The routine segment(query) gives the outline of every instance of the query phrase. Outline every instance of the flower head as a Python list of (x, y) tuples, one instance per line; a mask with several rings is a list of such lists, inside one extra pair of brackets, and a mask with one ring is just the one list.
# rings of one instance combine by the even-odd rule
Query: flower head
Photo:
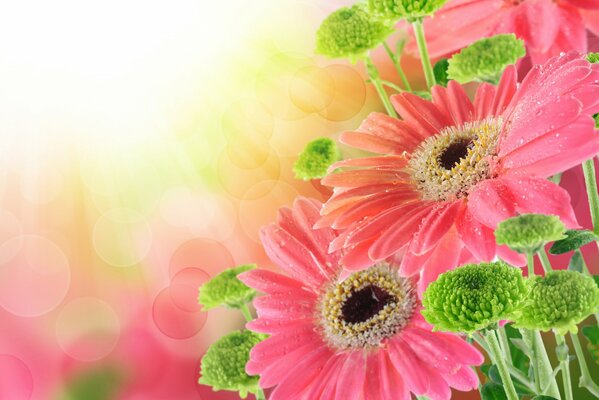
[(423, 296), (424, 309), (422, 313), (428, 322), (432, 324), (435, 330), (439, 330), (470, 333), (488, 327), (502, 320), (510, 318), (526, 294), (526, 289), (521, 271), (502, 262), (470, 264), (445, 273), (441, 274), (437, 280), (429, 285)]
[(380, 263), (365, 270), (346, 275), (339, 262), (339, 253), (328, 253), (328, 244), (337, 237), (332, 228), (313, 229), (313, 225), (318, 220), (321, 203), (299, 197), (292, 209), (282, 208), (277, 223), (264, 228), (261, 235), (267, 254), (288, 276), (265, 270), (252, 270), (239, 277), (250, 286), (267, 294), (253, 300), (259, 318), (247, 324), (249, 329), (272, 335), (251, 350), (247, 373), (260, 375), (260, 385), (265, 388), (275, 386), (270, 399), (319, 399), (370, 400), (384, 398), (408, 400), (412, 393), (438, 399), (450, 399), (452, 387), (462, 391), (477, 388), (478, 380), (470, 365), (478, 365), (484, 360), (476, 349), (455, 335), (448, 333), (434, 333), (420, 314), (421, 306), (414, 289), (414, 280), (399, 276), (397, 269), (386, 263)]
[(341, 8), (331, 14), (324, 20), (316, 34), (316, 52), (323, 55), (333, 58), (349, 58), (354, 61), (365, 56), (367, 52), (377, 46), (388, 36), (393, 32), (392, 24), (382, 20), (367, 12), (365, 8), (361, 5), (354, 5), (354, 6)]
[(565, 232), (566, 228), (559, 218), (555, 216), (536, 214), (527, 214), (513, 217), (499, 223), (495, 232), (495, 236), (498, 244), (505, 244), (513, 250), (522, 253), (537, 253), (546, 243), (566, 238)]
[(562, 270), (548, 272), (544, 277), (536, 276), (527, 279), (527, 283), (530, 288), (530, 292), (522, 306), (521, 312), (516, 321), (516, 326), (528, 329), (548, 330), (554, 329), (562, 333), (569, 331), (577, 333), (577, 324), (596, 311), (599, 306), (599, 288), (592, 278), (575, 271)]
[[(458, 0), (449, 0), (441, 9), (436, 12), (434, 17), (425, 19), (424, 25), (428, 47), (432, 58), (454, 53), (459, 50), (482, 38), (504, 33), (513, 33), (525, 43), (533, 64), (541, 64), (563, 52), (573, 51), (586, 52), (588, 47), (587, 33), (599, 35), (599, 2), (590, 0), (537, 1), (533, 0), (503, 1), (472, 0), (468, 1)], [(413, 39), (405, 49), (413, 54), (418, 54), (416, 43)]]
[(369, 10), (386, 18), (397, 20), (403, 18), (407, 19), (409, 21), (419, 20), (427, 16), (431, 15), (445, 4), (447, 0), (368, 0)]
[(252, 300), (257, 294), (255, 290), (247, 286), (237, 278), (237, 275), (256, 268), (256, 265), (242, 265), (237, 267), (228, 269), (222, 272), (201, 286), (198, 300), (205, 310), (209, 310), (222, 305), (232, 308), (239, 308)]
[(568, 192), (546, 178), (575, 166), (599, 152), (599, 140), (592, 116), (599, 111), (596, 94), (599, 89), (599, 65), (588, 63), (583, 55), (569, 52), (532, 68), (519, 86), (515, 65), (508, 66), (497, 86), (481, 82), (472, 102), (459, 82), (449, 81), (447, 88), (433, 86), (431, 102), (408, 92), (390, 98), (402, 119), (376, 113), (370, 114), (357, 131), (341, 133), (341, 143), (377, 154), (371, 157), (348, 159), (333, 164), (321, 182), (335, 190), (323, 208), (319, 227), (330, 226), (342, 232), (330, 245), (330, 251), (342, 251), (342, 263), (349, 270), (360, 270), (382, 260), (401, 262), (400, 273), (404, 276), (420, 275), (418, 291), (422, 292), (440, 274), (456, 266), (472, 262), (490, 262), (497, 256), (513, 265), (525, 266), (525, 257), (496, 242), (493, 232), (503, 220), (523, 214), (555, 215), (569, 230), (578, 227)]
[(231, 333), (221, 338), (210, 347), (202, 359), (201, 364), (201, 376), (198, 383), (206, 385), (212, 386), (215, 391), (221, 390), (238, 391), (241, 397), (245, 398), (249, 392), (256, 393), (258, 389), (258, 377), (248, 375), (245, 370), (246, 365), (249, 359), (250, 350), (257, 344), (263, 340), (265, 336), (250, 331), (244, 330), (245, 331)]
[(462, 50), (449, 59), (447, 72), (449, 79), (455, 80), (461, 83), (465, 83), (473, 81), (481, 81), (490, 82), (496, 84), (506, 66), (516, 63), (519, 58), (523, 57), (526, 53), (524, 42), (516, 38), (515, 34), (502, 34), (488, 38), (484, 38), (477, 41)]
[(326, 175), (327, 169), (330, 165), (339, 160), (340, 156), (339, 151), (334, 141), (329, 138), (324, 137), (313, 140), (308, 144), (299, 156), (293, 167), (296, 178), (306, 180), (321, 178)]

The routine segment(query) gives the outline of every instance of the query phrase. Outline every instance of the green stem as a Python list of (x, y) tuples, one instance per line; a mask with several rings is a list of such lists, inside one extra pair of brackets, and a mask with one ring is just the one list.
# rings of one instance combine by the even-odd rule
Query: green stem
[(365, 61), (366, 67), (369, 77), (377, 92), (388, 114), (393, 117), (398, 118), (397, 114), (391, 103), (390, 99), (383, 86), (379, 73), (374, 64), (371, 58), (367, 56), (364, 61)]
[(497, 332), (500, 343), (505, 357), (507, 361), (510, 365), (513, 363), (510, 351), (509, 341), (505, 329), (505, 327), (501, 326), (497, 328)]
[(532, 351), (532, 358), (531, 360), (535, 377), (535, 384), (539, 394), (542, 394), (560, 399), (560, 395), (557, 383), (553, 374), (553, 368), (550, 362), (541, 336), (539, 331), (521, 330), (522, 338)]
[(541, 248), (541, 249), (538, 253), (541, 263), (544, 269), (545, 273), (552, 271), (552, 267), (547, 254), (544, 248)]
[(402, 92), (404, 92), (404, 90), (400, 87), (393, 83), (385, 80), (381, 80), (382, 84), (393, 89), (394, 90), (401, 93)]
[(580, 368), (581, 372), (581, 376), (579, 382), (579, 387), (583, 387), (585, 388), (594, 395), (599, 398), (599, 386), (593, 381), (587, 365), (582, 347), (577, 335), (570, 332), (570, 336), (573, 344)]
[(430, 89), (436, 82), (431, 61), (429, 56), (425, 38), (424, 29), (421, 19), (412, 23), (413, 28), (421, 59), (423, 69), (428, 88)]
[(531, 277), (535, 275), (534, 270), (534, 254), (530, 252), (527, 252), (526, 257), (527, 257), (528, 273), (528, 277)]
[(508, 400), (518, 400), (519, 398), (516, 391), (510, 374), (498, 341), (493, 330), (488, 330), (484, 336), (491, 352), (491, 357), (497, 366)]
[(258, 389), (258, 392), (255, 394), (256, 400), (266, 400), (265, 395), (262, 389)]
[(240, 310), (248, 322), (252, 321), (253, 319), (253, 318), (247, 304), (244, 304), (240, 309)]
[(389, 47), (386, 42), (383, 42), (383, 45), (402, 81), (406, 90), (411, 92), (412, 90), (408, 80), (404, 72), (402, 66), (401, 68), (400, 60), (397, 55), (395, 55)]
[(565, 397), (565, 400), (573, 400), (573, 395), (572, 391), (568, 349), (564, 336), (556, 332), (555, 331), (556, 345), (556, 353), (558, 358), (560, 362), (561, 367), (562, 379)]
[(582, 163), (585, 180), (587, 192), (588, 199), (593, 226), (593, 230), (595, 234), (599, 234), (599, 197), (596, 177), (593, 158), (592, 158)]

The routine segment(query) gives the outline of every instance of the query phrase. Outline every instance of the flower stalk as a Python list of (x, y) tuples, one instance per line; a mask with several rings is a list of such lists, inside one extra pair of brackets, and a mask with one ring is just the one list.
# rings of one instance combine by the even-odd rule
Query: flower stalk
[(573, 396), (571, 382), (571, 377), (570, 373), (568, 347), (565, 341), (564, 336), (555, 331), (556, 345), (557, 343), (556, 351), (557, 357), (560, 362), (564, 392), (565, 396), (565, 400), (573, 400)]
[(599, 387), (593, 380), (589, 371), (588, 366), (586, 362), (583, 350), (577, 334), (570, 333), (570, 337), (572, 341), (580, 368), (581, 372), (581, 376), (579, 382), (579, 387), (584, 387), (591, 393), (595, 396), (599, 398)]
[(400, 60), (399, 56), (392, 51), (389, 47), (386, 42), (383, 42), (383, 45), (396, 70), (401, 79), (404, 86), (406, 90), (411, 92), (412, 90), (408, 80), (402, 67), (401, 68)]
[(487, 330), (483, 335), (489, 348), (491, 357), (497, 366), (508, 400), (518, 400), (519, 398), (515, 388), (501, 349), (496, 336), (493, 330)]
[(535, 385), (538, 393), (543, 394), (557, 398), (560, 398), (558, 386), (553, 373), (553, 367), (552, 367), (543, 342), (540, 332), (536, 330), (526, 330), (522, 329), (521, 332), (523, 340), (531, 350), (532, 354), (531, 362), (532, 362), (535, 379)]
[(415, 20), (412, 24), (418, 48), (426, 81), (429, 89), (436, 84), (433, 68), (427, 48), (422, 20)]
[(378, 71), (374, 64), (372, 59), (370, 56), (366, 56), (364, 60), (366, 65), (366, 69), (369, 77), (379, 96), (388, 114), (396, 119), (398, 116), (395, 110), (392, 105), (388, 95), (384, 87), (382, 82)]
[[(599, 234), (599, 195), (598, 190), (595, 170), (594, 165), (594, 157), (582, 163), (586, 187), (593, 228), (594, 234)], [(598, 244), (599, 247), (599, 241)]]

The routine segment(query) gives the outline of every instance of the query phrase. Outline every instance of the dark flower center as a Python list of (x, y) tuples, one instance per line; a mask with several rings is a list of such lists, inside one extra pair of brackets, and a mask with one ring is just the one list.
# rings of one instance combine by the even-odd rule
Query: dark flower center
[(468, 152), (473, 146), (473, 141), (464, 139), (456, 142), (451, 143), (439, 156), (439, 165), (447, 170), (451, 170), (455, 166), (460, 163), (461, 160), (467, 156)]
[(368, 320), (377, 314), (388, 304), (397, 300), (394, 296), (383, 289), (373, 285), (369, 285), (351, 294), (351, 296), (344, 303), (341, 310), (343, 319), (349, 323), (360, 323)]

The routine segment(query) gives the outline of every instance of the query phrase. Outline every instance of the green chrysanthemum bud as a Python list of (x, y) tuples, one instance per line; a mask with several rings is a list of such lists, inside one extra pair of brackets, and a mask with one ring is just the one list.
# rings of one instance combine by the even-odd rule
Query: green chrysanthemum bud
[(435, 330), (469, 333), (489, 327), (501, 320), (509, 318), (516, 309), (526, 294), (526, 287), (520, 269), (512, 267), (502, 262), (469, 264), (447, 272), (440, 275), (437, 280), (429, 285), (423, 296), (424, 309), (422, 313), (428, 322), (434, 325)]
[(353, 61), (361, 58), (366, 55), (367, 51), (374, 48), (393, 32), (392, 23), (384, 21), (367, 12), (363, 6), (359, 5), (355, 5), (351, 7), (344, 7), (337, 10), (331, 14), (324, 20), (316, 34), (316, 52), (323, 55), (333, 58), (348, 58)]
[(258, 384), (259, 376), (249, 376), (245, 370), (246, 365), (249, 359), (250, 350), (258, 343), (264, 340), (265, 336), (245, 330), (240, 332), (234, 332), (223, 337), (213, 344), (209, 348), (201, 361), (201, 376), (199, 380), (200, 384), (208, 385), (212, 387), (214, 391), (222, 390), (237, 391), (243, 399), (249, 392), (256, 393), (259, 388)]
[(293, 167), (296, 178), (306, 180), (323, 178), (326, 175), (328, 167), (340, 159), (340, 154), (336, 144), (332, 139), (324, 137), (312, 141), (306, 145), (305, 149), (300, 154)]
[(200, 287), (198, 300), (205, 310), (209, 310), (222, 305), (232, 308), (239, 308), (253, 300), (257, 293), (255, 290), (247, 286), (237, 278), (237, 275), (256, 268), (256, 265), (243, 265), (233, 268), (224, 271), (205, 283)]
[(513, 250), (522, 253), (536, 253), (548, 242), (560, 240), (566, 238), (565, 232), (566, 228), (558, 217), (539, 214), (524, 214), (503, 221), (499, 224), (495, 232), (496, 242), (501, 245), (505, 244)]
[(544, 331), (554, 329), (563, 334), (569, 331), (577, 333), (577, 324), (596, 311), (599, 306), (599, 289), (593, 279), (578, 272), (562, 270), (548, 272), (544, 277), (536, 276), (527, 279), (527, 285), (531, 290), (522, 305), (521, 309), (516, 318), (515, 326), (528, 329), (542, 330)]
[(526, 54), (524, 42), (516, 38), (515, 34), (501, 34), (492, 37), (479, 40), (473, 43), (456, 54), (449, 60), (449, 64), (447, 72), (450, 79), (455, 80), (461, 83), (466, 83), (472, 81), (482, 81), (496, 84), (499, 80), (503, 71), (508, 65), (513, 64), (520, 58)]
[(374, 13), (389, 19), (396, 20), (404, 18), (411, 22), (422, 19), (427, 16), (431, 15), (445, 4), (447, 0), (368, 0), (369, 9)]
[(599, 112), (598, 114), (594, 114), (593, 117), (595, 121), (595, 128), (598, 129), (599, 129)]
[(587, 60), (591, 63), (599, 63), (599, 52), (591, 52), (587, 54)]

